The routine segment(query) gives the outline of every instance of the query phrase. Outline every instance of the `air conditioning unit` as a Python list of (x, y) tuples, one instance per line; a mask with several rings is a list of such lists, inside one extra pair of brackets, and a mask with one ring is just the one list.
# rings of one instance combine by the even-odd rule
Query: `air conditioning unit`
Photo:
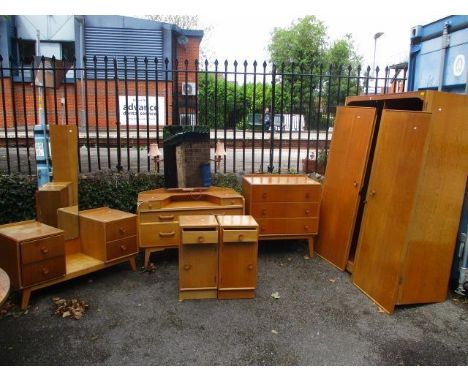
[(190, 82), (183, 82), (182, 85), (182, 95), (193, 96), (194, 96), (197, 94), (196, 83)]
[(188, 113), (186, 114), (180, 114), (179, 119), (180, 125), (185, 126), (195, 126), (196, 124), (196, 114), (194, 113)]

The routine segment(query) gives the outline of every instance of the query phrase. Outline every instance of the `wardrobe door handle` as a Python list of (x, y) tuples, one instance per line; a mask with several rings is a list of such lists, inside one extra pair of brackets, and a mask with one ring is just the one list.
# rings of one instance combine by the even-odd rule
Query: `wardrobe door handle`
[(184, 270), (190, 270), (191, 269), (191, 265), (189, 264), (185, 264), (183, 267)]
[(356, 188), (357, 188), (358, 184), (355, 180), (353, 183), (353, 187)]

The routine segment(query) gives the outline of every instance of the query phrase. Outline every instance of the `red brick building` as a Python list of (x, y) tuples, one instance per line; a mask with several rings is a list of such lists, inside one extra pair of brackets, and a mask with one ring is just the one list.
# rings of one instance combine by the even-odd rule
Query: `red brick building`
[[(150, 20), (119, 16), (14, 16), (0, 19), (0, 52), (3, 58), (0, 69), (0, 130), (19, 128), (20, 132), (26, 127), (31, 128), (39, 122), (39, 88), (32, 80), (32, 73), (38, 69), (31, 57), (38, 54), (52, 56), (74, 65), (69, 69), (63, 82), (55, 82), (47, 77), (44, 101), (47, 123), (66, 123), (86, 127), (92, 131), (97, 127), (101, 130), (116, 129), (119, 123), (122, 130), (139, 128), (143, 130), (169, 124), (195, 124), (194, 107), (197, 84), (195, 63), (199, 56), (200, 43), (203, 37), (203, 31), (181, 29), (174, 25)], [(39, 64), (39, 71), (45, 71), (48, 67), (47, 62)], [(55, 66), (57, 74), (64, 74), (56, 60)], [(39, 53), (37, 46), (37, 29), (40, 37)], [(138, 105), (139, 113), (135, 113)]]

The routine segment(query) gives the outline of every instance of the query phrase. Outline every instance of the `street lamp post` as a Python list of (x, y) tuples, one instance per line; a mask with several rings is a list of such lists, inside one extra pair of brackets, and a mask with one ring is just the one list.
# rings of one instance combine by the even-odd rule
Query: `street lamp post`
[(385, 32), (379, 32), (374, 35), (374, 48), (373, 63), (372, 67), (373, 73), (374, 78), (375, 76), (375, 67), (376, 53), (376, 49), (377, 39), (381, 37), (384, 33)]

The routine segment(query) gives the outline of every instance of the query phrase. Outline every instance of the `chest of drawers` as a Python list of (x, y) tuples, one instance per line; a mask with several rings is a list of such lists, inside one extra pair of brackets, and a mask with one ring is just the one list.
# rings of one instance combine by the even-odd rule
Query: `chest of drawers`
[(34, 221), (23, 221), (23, 222), (8, 224), (0, 227), (0, 267), (6, 271), (11, 280), (11, 284), (15, 289), (21, 289), (63, 276), (66, 272), (64, 246), (64, 236), (62, 230)]
[(104, 262), (108, 262), (137, 253), (136, 220), (136, 215), (129, 213), (105, 207), (103, 207), (79, 212), (81, 250), (88, 255)]
[(194, 299), (217, 298), (218, 274), (218, 246), (219, 236), (218, 223), (214, 215), (194, 215), (192, 216), (181, 216), (179, 221), (180, 231), (179, 262), (179, 300)]
[(303, 175), (252, 174), (244, 176), (242, 185), (246, 203), (246, 213), (253, 216), (259, 225), (259, 239), (307, 239), (309, 243), (309, 255), (313, 256), (313, 238), (318, 232), (320, 198), (321, 200), (321, 184)]
[(212, 187), (205, 189), (156, 189), (138, 193), (138, 206), (137, 210), (138, 220), (138, 233), (139, 247), (145, 249), (145, 266), (148, 266), (151, 252), (159, 251), (168, 248), (177, 248), (180, 240), (179, 219), (181, 215), (244, 215), (244, 197), (232, 189), (219, 187)]
[(255, 294), (257, 274), (258, 230), (258, 225), (254, 218), (250, 216), (217, 216), (220, 231), (219, 252), (219, 271), (218, 294), (218, 299), (250, 298), (254, 298)]

